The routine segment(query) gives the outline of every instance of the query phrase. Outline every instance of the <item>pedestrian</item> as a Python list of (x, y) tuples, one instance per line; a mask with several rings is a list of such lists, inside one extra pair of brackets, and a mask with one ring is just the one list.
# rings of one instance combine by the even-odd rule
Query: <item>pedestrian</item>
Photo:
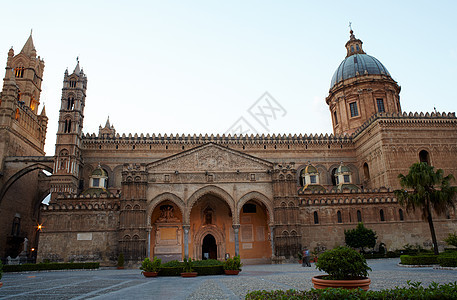
[(307, 247), (305, 246), (303, 250), (303, 261), (302, 266), (305, 267), (305, 266), (307, 267), (311, 267), (310, 260), (310, 253)]

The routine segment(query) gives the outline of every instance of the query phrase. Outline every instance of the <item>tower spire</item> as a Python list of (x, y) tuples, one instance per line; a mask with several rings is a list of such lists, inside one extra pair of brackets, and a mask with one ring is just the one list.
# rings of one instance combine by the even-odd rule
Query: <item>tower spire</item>
[(36, 55), (36, 50), (34, 46), (32, 35), (32, 29), (30, 35), (28, 38), (21, 51), (21, 53), (22, 53), (28, 56), (32, 55), (34, 52)]

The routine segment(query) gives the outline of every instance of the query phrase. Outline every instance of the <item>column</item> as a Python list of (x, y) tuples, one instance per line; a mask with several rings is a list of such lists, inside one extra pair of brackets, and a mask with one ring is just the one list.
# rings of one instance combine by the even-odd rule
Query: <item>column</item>
[(274, 235), (274, 230), (275, 226), (273, 225), (269, 225), (270, 231), (270, 240), (271, 244), (272, 256), (273, 257), (275, 256), (275, 252)]
[(190, 227), (190, 225), (183, 225), (184, 237), (184, 257), (187, 259), (189, 256), (189, 242), (188, 238)]
[(151, 228), (148, 228), (147, 231), (147, 237), (148, 235), (147, 244), (147, 257), (150, 257), (150, 251), (151, 243), (150, 238), (151, 240), (150, 232), (151, 234)]
[(235, 237), (234, 235), (235, 247), (235, 256), (239, 256), (239, 230), (240, 226), (239, 224), (237, 225), (232, 225), (232, 228), (233, 226)]

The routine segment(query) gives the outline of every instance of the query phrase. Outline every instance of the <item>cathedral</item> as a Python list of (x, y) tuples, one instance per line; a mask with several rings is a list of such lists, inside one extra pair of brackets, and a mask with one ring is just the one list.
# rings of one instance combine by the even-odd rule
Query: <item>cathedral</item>
[[(44, 156), (44, 145), (48, 120), (44, 107), (39, 110), (44, 61), (38, 56), (31, 35), (18, 55), (9, 49), (5, 76), (0, 97), (0, 258), (22, 256), (39, 261), (97, 261), (106, 266), (114, 265), (120, 252), (131, 265), (154, 255), (166, 261), (188, 257), (195, 259), (222, 259), (239, 255), (245, 263), (267, 263), (293, 259), (304, 246), (320, 251), (344, 244), (344, 230), (355, 228), (359, 221), (376, 231), (378, 245), (383, 243), (388, 250), (400, 249), (406, 244), (431, 247), (431, 240), (428, 225), (421, 217), (421, 212), (408, 211), (397, 203), (393, 190), (400, 188), (398, 174), (406, 174), (413, 162), (426, 162), (457, 177), (457, 121), (455, 113), (405, 113), (401, 108), (399, 85), (380, 61), (364, 52), (361, 41), (351, 31), (346, 46), (346, 55), (331, 78), (330, 90), (325, 100), (333, 126), (333, 134), (233, 135), (165, 135), (154, 133), (118, 134), (108, 119), (98, 133), (82, 133), (88, 80), (78, 61), (73, 71), (65, 71), (64, 76), (54, 156)], [(457, 227), (457, 214), (453, 209), (442, 215), (435, 215), (435, 227), (440, 245), (445, 246), (443, 239)], [(49, 204), (42, 204), (43, 199), (50, 194)]]

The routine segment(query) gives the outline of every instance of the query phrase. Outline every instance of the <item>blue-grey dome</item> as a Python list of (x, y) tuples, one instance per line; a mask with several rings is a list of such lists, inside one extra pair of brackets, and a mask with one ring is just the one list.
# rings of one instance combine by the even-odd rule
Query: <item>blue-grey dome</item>
[(346, 57), (339, 66), (332, 77), (330, 89), (332, 89), (336, 84), (340, 82), (357, 76), (370, 75), (385, 75), (390, 76), (390, 74), (381, 62), (376, 58), (366, 54), (353, 54), (353, 55)]

